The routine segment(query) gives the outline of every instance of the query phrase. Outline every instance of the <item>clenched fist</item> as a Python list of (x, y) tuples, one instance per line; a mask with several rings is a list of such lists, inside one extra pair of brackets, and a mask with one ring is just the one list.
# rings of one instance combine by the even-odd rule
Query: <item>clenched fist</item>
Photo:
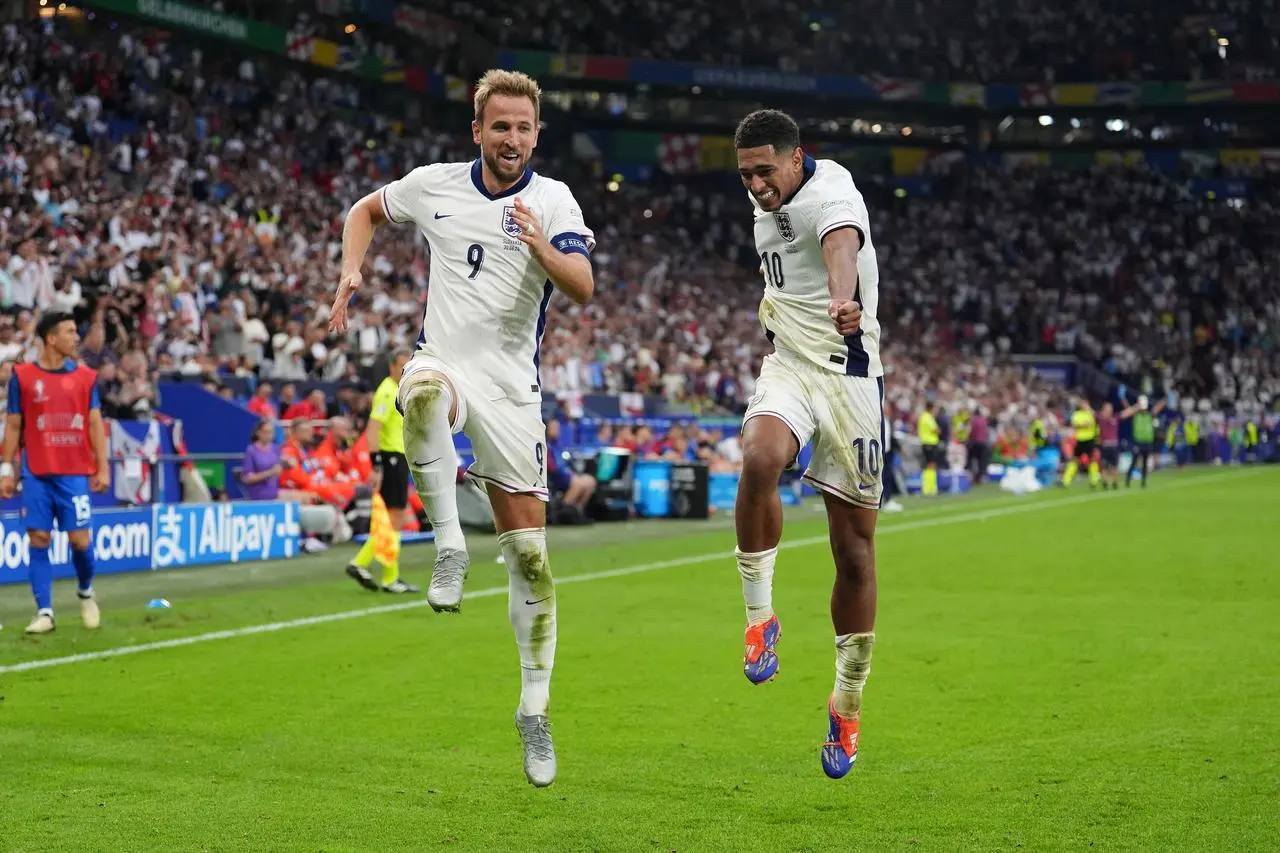
[(829, 304), (829, 315), (833, 321), (839, 334), (846, 337), (854, 334), (859, 330), (862, 313), (861, 304), (852, 300), (846, 301), (832, 300)]

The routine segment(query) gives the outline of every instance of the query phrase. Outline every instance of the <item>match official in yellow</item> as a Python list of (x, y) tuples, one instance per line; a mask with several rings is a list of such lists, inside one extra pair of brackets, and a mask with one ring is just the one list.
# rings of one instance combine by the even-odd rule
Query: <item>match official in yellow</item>
[(923, 464), (921, 476), (921, 496), (936, 496), (938, 492), (938, 467), (945, 455), (941, 446), (939, 425), (933, 412), (936, 407), (935, 403), (927, 402), (917, 420), (917, 433), (921, 443), (923, 455)]
[[(405, 524), (411, 478), (405, 451), (402, 415), (396, 405), (399, 380), (410, 355), (406, 349), (393, 352), (389, 366), (389, 374), (375, 391), (366, 433), (374, 467), (372, 486), (375, 495), (369, 537), (346, 570), (347, 574), (366, 589), (399, 594), (418, 593), (420, 588), (400, 578), (399, 556), (401, 547), (401, 532)], [(383, 565), (382, 584), (376, 582), (370, 570), (375, 559)], [(389, 524), (382, 523), (382, 512), (389, 514)]]
[(1074, 434), (1075, 446), (1073, 454), (1067, 465), (1063, 475), (1063, 485), (1069, 487), (1073, 481), (1081, 464), (1086, 465), (1089, 473), (1089, 480), (1091, 487), (1096, 489), (1101, 482), (1100, 453), (1098, 442), (1099, 429), (1096, 416), (1087, 399), (1081, 398), (1071, 417), (1071, 426)]
[(1032, 450), (1037, 452), (1048, 446), (1049, 442), (1048, 430), (1044, 420), (1032, 409), (1033, 419), (1029, 428), (1029, 445)]

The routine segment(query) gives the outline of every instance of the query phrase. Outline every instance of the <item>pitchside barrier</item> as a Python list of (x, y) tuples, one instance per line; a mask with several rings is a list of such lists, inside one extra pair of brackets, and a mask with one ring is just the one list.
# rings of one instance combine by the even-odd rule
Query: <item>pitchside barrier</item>
[[(289, 558), (299, 553), (300, 529), (298, 522), (299, 507), (296, 503), (263, 501), (196, 504), (159, 504), (143, 507), (95, 510), (91, 524), (97, 574), (108, 574), (209, 564)], [(26, 582), (30, 544), (19, 512), (0, 512), (0, 584)], [(74, 578), (67, 533), (54, 529), (50, 552), (56, 578)]]

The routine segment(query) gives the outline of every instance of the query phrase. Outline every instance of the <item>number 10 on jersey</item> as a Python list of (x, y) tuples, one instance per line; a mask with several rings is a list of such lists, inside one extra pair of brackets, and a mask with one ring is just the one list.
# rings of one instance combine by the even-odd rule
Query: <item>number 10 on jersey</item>
[(851, 442), (857, 456), (857, 468), (861, 474), (876, 477), (880, 476), (882, 464), (882, 449), (878, 440), (873, 438), (868, 441), (862, 438), (858, 438)]
[(784, 276), (781, 255), (777, 252), (766, 252), (761, 253), (761, 259), (762, 269), (768, 283), (779, 289), (784, 289)]

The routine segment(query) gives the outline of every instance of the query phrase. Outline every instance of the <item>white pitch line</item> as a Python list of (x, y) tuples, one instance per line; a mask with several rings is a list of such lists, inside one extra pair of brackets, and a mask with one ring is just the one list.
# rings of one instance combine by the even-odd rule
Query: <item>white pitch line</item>
[[(426, 607), (428, 602), (423, 600), (379, 606), (251, 626), (91, 652), (0, 666), (0, 674), (15, 673), (124, 656), (143, 652), (167, 649), (280, 631)], [(978, 521), (1075, 504), (1124, 497), (1135, 492), (1127, 490), (1093, 493), (987, 510), (952, 514), (882, 527), (876, 531), (879, 536), (971, 521)], [(722, 551), (557, 578), (556, 586), (607, 579), (734, 558), (734, 551)], [(1249, 472), (1234, 471), (1178, 481), (1151, 491), (1160, 492), (1212, 482)], [(827, 535), (783, 541), (778, 549), (805, 547), (828, 543)], [(466, 593), (466, 600), (504, 595), (509, 590), (505, 585), (486, 588)]]

